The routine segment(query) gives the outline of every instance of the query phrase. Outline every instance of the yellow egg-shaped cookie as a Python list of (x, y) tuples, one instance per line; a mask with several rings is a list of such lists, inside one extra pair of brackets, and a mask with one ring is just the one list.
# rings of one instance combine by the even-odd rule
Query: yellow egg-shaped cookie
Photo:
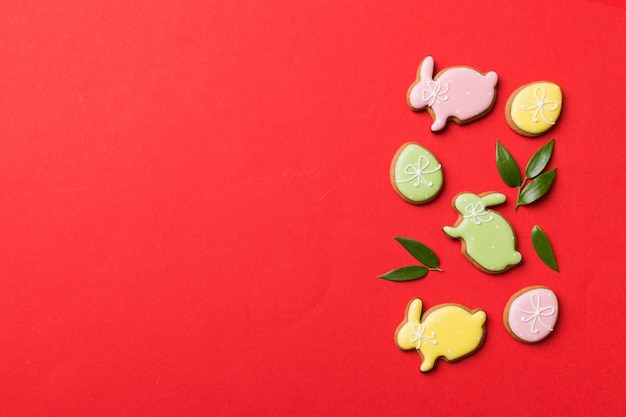
[(563, 99), (561, 87), (553, 82), (545, 81), (540, 81), (528, 84), (519, 88), (512, 94), (507, 102), (505, 110), (507, 121), (513, 130), (522, 135), (532, 137), (542, 135), (553, 127), (556, 123), (562, 110)]

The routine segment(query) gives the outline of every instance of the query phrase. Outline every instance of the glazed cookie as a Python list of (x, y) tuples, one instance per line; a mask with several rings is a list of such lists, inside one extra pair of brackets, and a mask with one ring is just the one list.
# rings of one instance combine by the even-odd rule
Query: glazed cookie
[(505, 107), (505, 116), (508, 123), (513, 130), (522, 135), (530, 137), (534, 137), (542, 135), (553, 127), (561, 114), (563, 100), (561, 88), (557, 84), (547, 81), (539, 81), (522, 86), (513, 93), (508, 100)]
[(443, 181), (442, 166), (436, 157), (429, 151), (423, 147), (415, 143), (406, 143), (399, 148), (391, 162), (390, 175), (391, 183), (394, 190), (403, 200), (413, 204), (423, 204), (429, 202), (439, 195), (443, 187)]
[(498, 78), (497, 74), (492, 71), (485, 74), (471, 67), (463, 66), (454, 66), (443, 70), (434, 77), (434, 59), (429, 56), (424, 59), (418, 70), (416, 80), (409, 88), (407, 94), (407, 101), (410, 108), (415, 111), (420, 111), (426, 109), (434, 120), (430, 131), (436, 132), (445, 128), (448, 118), (458, 124), (465, 124), (483, 116), (489, 112), (495, 103)]
[(516, 339), (522, 342), (532, 344), (543, 340), (552, 333), (557, 322), (559, 310), (557, 297), (551, 289), (541, 286), (531, 286), (523, 289), (514, 294), (507, 303), (504, 312), (504, 324), (509, 333)]
[(448, 237), (462, 239), (462, 254), (474, 265), (485, 272), (493, 274), (501, 273), (519, 264), (523, 258), (516, 248), (516, 236), (509, 222), (500, 214), (494, 210), (487, 209), (488, 207), (504, 203), (506, 199), (504, 194), (492, 192), (485, 193), (478, 195), (465, 192), (457, 195), (453, 200), (452, 205), (459, 214), (457, 221), (454, 226), (444, 226), (443, 231)]
[(405, 318), (396, 331), (395, 339), (398, 347), (403, 350), (417, 350), (423, 360), (420, 368), (420, 372), (427, 372), (434, 368), (437, 360), (441, 358), (449, 362), (457, 361), (473, 353), (482, 345), (485, 336), (484, 325), (487, 317), (483, 310), (470, 310), (463, 306), (456, 304), (441, 304), (430, 309), (422, 315), (422, 301), (418, 298), (414, 298), (409, 304), (406, 311)]

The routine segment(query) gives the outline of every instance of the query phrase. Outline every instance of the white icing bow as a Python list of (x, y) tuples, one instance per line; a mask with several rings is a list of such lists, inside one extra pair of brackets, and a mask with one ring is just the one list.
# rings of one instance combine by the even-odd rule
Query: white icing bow
[(433, 331), (430, 336), (424, 335), (425, 325), (418, 323), (416, 323), (411, 326), (414, 331), (409, 333), (411, 343), (417, 343), (416, 349), (419, 350), (421, 347), (422, 339), (425, 343), (429, 343), (435, 345), (438, 343), (435, 339), (435, 332)]
[(478, 225), (484, 222), (485, 223), (491, 222), (494, 218), (484, 207), (483, 202), (479, 202), (475, 204), (469, 203), (464, 209), (467, 214), (463, 216), (464, 219), (468, 219)]
[(429, 187), (432, 187), (433, 183), (425, 179), (424, 174), (431, 174), (436, 172), (441, 169), (441, 164), (435, 167), (430, 170), (426, 170), (430, 164), (430, 160), (424, 156), (420, 155), (416, 164), (410, 164), (406, 165), (403, 171), (406, 174), (410, 176), (410, 177), (403, 180), (396, 179), (396, 183), (404, 183), (412, 181), (416, 179), (416, 182), (412, 185), (415, 187), (419, 187), (421, 181)]
[(531, 332), (535, 334), (539, 332), (535, 327), (537, 320), (544, 327), (550, 331), (554, 330), (552, 328), (544, 323), (541, 316), (545, 317), (553, 315), (555, 312), (555, 308), (552, 306), (544, 307), (542, 308), (540, 304), (541, 300), (539, 294), (536, 292), (532, 294), (530, 299), (533, 311), (528, 311), (518, 308), (516, 309), (522, 313), (531, 314), (527, 317), (522, 317), (521, 320), (525, 322), (531, 322)]
[(538, 122), (538, 115), (541, 115), (541, 118), (547, 123), (553, 126), (556, 122), (548, 121), (544, 113), (544, 109), (550, 111), (554, 111), (559, 107), (559, 102), (554, 100), (550, 100), (546, 99), (546, 91), (544, 87), (540, 85), (535, 88), (534, 91), (535, 101), (529, 100), (522, 95), (521, 98), (525, 101), (531, 105), (529, 106), (522, 104), (521, 107), (522, 110), (533, 111), (533, 122)]
[(439, 80), (430, 80), (426, 82), (426, 88), (422, 92), (421, 96), (422, 100), (428, 103), (428, 106), (432, 106), (435, 102), (437, 100), (447, 101), (449, 96), (445, 95), (449, 88), (449, 84), (445, 84), (445, 87), (442, 91), (442, 86)]

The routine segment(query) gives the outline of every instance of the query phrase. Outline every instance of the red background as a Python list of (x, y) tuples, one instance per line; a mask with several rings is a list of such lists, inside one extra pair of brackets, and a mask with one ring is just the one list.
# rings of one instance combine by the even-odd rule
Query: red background
[[(28, 0), (0, 5), (0, 416), (398, 416), (619, 415), (625, 404), (623, 229), (624, 225), (624, 66), (626, 5), (620, 0), (491, 2), (416, 1), (73, 1), (45, 2)], [(487, 117), (466, 126), (450, 125), (442, 135), (431, 135), (429, 114), (409, 111), (404, 95), (425, 55), (434, 55), (436, 71), (459, 63), (498, 72), (500, 80), (496, 106)], [(487, 340), (476, 354), (455, 364), (441, 363), (429, 374), (419, 373), (420, 355), (397, 349), (393, 335), (412, 297), (422, 297), (426, 308), (448, 301), (487, 311)], [(460, 243), (446, 238), (440, 228), (457, 220), (449, 201), (462, 190), (505, 192), (509, 201), (497, 209), (515, 226), (525, 263), (501, 276), (490, 276), (475, 269), (460, 255)], [(436, 201), (419, 208), (395, 196), (388, 179), (389, 162), (398, 147), (406, 141), (417, 141), (437, 154), (445, 169), (445, 189)], [(535, 283), (552, 287), (562, 302), (557, 331), (543, 344), (531, 346), (516, 342), (505, 330), (500, 316), (511, 293)], [(544, 78), (561, 84), (566, 98), (561, 119), (551, 134), (533, 139), (518, 136), (507, 125), (502, 114), (507, 97), (520, 85)], [(510, 150), (523, 167), (534, 151), (554, 136), (557, 142), (551, 166), (559, 169), (553, 190), (539, 203), (513, 211), (515, 192), (499, 179), (494, 159), (496, 137)], [(375, 277), (391, 269), (415, 263), (392, 237), (409, 236), (430, 245), (440, 257), (443, 271), (411, 283), (391, 283)], [(553, 272), (540, 262), (530, 244), (530, 230), (536, 223), (546, 231), (554, 246), (562, 273)]]

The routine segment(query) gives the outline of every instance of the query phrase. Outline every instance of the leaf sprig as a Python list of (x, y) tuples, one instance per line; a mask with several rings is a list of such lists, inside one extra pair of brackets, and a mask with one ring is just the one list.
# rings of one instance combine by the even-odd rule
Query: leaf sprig
[(416, 259), (424, 265), (409, 266), (398, 268), (378, 276), (378, 278), (382, 278), (387, 280), (401, 282), (415, 280), (423, 278), (431, 271), (442, 271), (439, 267), (439, 260), (437, 256), (429, 247), (418, 241), (410, 238), (396, 237), (395, 239)]
[(539, 257), (545, 264), (556, 272), (560, 272), (557, 264), (553, 249), (545, 233), (539, 226), (535, 225), (531, 232), (531, 240), (536, 253)]
[(548, 192), (552, 185), (556, 176), (557, 170), (556, 168), (546, 172), (544, 171), (550, 160), (554, 149), (555, 138), (541, 147), (530, 159), (525, 169), (525, 174), (523, 179), (516, 161), (507, 149), (496, 139), (496, 162), (499, 173), (502, 178), (507, 185), (518, 189), (515, 210), (521, 205), (527, 205), (532, 203), (542, 197)]

